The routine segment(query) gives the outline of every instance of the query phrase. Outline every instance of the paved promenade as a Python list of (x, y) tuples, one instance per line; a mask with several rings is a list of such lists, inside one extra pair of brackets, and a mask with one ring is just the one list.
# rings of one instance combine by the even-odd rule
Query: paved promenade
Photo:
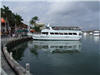
[[(25, 74), (25, 75), (31, 75), (30, 72), (22, 67), (13, 60), (9, 59), (9, 57), (7, 55), (6, 51), (4, 49), (2, 53), (2, 50), (1, 50), (1, 66), (3, 67), (1, 68), (2, 71), (1, 71), (1, 75), (16, 75), (15, 72), (11, 69), (14, 68), (15, 71), (17, 71), (19, 75), (24, 75)], [(23, 39), (23, 41), (25, 41), (25, 39), (30, 38), (30, 37), (17, 37), (17, 38), (15, 37), (15, 38), (13, 38), (11, 37), (9, 38), (9, 37), (6, 37), (6, 38), (1, 38), (1, 46), (3, 46), (8, 43), (7, 42), (9, 42), (9, 41), (18, 40), (18, 39)], [(6, 58), (5, 58), (5, 56), (3, 55), (6, 54)], [(9, 61), (10, 65), (8, 64)], [(12, 68), (10, 67), (11, 64)], [(7, 62), (7, 60), (10, 60)], [(15, 66), (13, 66), (14, 64)], [(17, 68), (15, 66), (17, 66)], [(4, 54), (3, 53), (4, 52)], [(7, 58), (7, 60), (6, 59)], [(14, 62), (12, 63), (12, 62)]]
[(17, 75), (15, 73), (11, 68), (7, 62), (2, 52), (1, 53), (1, 64), (2, 68), (1, 75)]
[[(2, 52), (2, 49), (1, 52), (1, 68), (2, 66), (1, 71), (1, 75), (17, 75), (15, 73), (9, 65), (6, 60)], [(2, 38), (1, 41), (2, 44), (8, 43), (6, 42), (14, 39), (16, 38)]]

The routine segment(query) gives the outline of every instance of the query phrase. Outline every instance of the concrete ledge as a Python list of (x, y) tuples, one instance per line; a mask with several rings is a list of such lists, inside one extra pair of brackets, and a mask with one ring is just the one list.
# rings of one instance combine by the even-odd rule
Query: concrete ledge
[(16, 39), (8, 41), (4, 47), (3, 48), (3, 52), (5, 56), (6, 59), (10, 65), (18, 75), (31, 75), (30, 71), (29, 71), (24, 68), (12, 57), (12, 53), (9, 53), (6, 46), (7, 45), (11, 43), (12, 43), (12, 45), (14, 40), (15, 42), (23, 39), (29, 39), (31, 37), (24, 37), (26, 38)]

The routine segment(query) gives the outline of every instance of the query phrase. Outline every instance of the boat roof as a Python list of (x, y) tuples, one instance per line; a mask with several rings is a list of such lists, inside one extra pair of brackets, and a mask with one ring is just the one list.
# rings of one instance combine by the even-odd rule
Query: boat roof
[(81, 29), (78, 27), (66, 27), (62, 26), (64, 27), (60, 26), (50, 27), (50, 25), (48, 24), (45, 29), (44, 29), (40, 32), (75, 32), (80, 31), (81, 33)]
[(66, 27), (68, 26), (52, 26), (52, 29), (57, 30), (81, 30), (80, 27), (74, 26)]
[(44, 29), (40, 32), (78, 32), (76, 31), (80, 32), (78, 31), (82, 32), (79, 30), (52, 30), (48, 29)]

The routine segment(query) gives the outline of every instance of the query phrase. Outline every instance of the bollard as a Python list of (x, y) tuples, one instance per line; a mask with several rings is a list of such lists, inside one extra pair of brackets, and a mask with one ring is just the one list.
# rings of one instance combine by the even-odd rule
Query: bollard
[(12, 52), (10, 52), (10, 58), (13, 59), (12, 54)]
[(5, 53), (7, 53), (7, 50), (5, 48)]
[(30, 64), (28, 63), (26, 63), (26, 75), (30, 75)]
[(7, 47), (4, 47), (4, 50), (7, 54)]
[(5, 50), (7, 50), (7, 47), (4, 47)]

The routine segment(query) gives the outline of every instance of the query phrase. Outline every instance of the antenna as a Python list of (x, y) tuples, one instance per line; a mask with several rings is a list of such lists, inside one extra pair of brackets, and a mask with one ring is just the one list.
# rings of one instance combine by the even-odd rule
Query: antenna
[(50, 24), (48, 23), (47, 27), (50, 27)]

